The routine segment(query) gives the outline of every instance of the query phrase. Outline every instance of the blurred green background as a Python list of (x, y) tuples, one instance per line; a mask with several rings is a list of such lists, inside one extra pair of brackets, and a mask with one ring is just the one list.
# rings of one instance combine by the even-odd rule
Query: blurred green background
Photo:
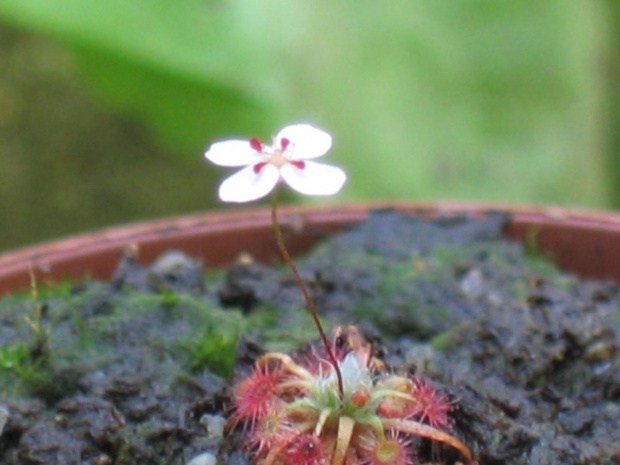
[(288, 122), (310, 122), (331, 132), (336, 144), (325, 161), (344, 166), (351, 176), (343, 193), (330, 201), (397, 199), (453, 199), (611, 208), (620, 206), (619, 129), (620, 122), (619, 61), (620, 2), (609, 0), (417, 0), (385, 2), (354, 0), (0, 0), (0, 160), (0, 251), (51, 238), (137, 220), (225, 207), (216, 203), (215, 188), (225, 172), (204, 162), (201, 152), (214, 139), (257, 136), (266, 140)]

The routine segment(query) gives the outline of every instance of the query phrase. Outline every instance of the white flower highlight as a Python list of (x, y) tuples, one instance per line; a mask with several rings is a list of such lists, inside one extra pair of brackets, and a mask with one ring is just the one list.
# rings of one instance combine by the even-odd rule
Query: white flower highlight
[(308, 160), (323, 156), (331, 148), (332, 140), (329, 134), (308, 124), (298, 124), (285, 127), (275, 137), (272, 145), (263, 144), (256, 139), (246, 140), (232, 140), (217, 142), (211, 145), (204, 155), (208, 160), (219, 166), (243, 168), (224, 180), (219, 188), (219, 197), (226, 202), (247, 202), (264, 197), (270, 193), (279, 182), (283, 181), (295, 190), (305, 195), (333, 195), (341, 189), (346, 179), (346, 173), (340, 168)]

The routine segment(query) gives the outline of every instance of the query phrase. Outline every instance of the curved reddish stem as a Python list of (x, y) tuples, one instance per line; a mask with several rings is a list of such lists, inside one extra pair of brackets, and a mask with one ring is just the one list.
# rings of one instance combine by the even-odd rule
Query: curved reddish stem
[(278, 247), (284, 260), (289, 267), (298, 285), (301, 290), (308, 309), (319, 334), (328, 356), (329, 360), (333, 366), (337, 377), (338, 387), (340, 399), (344, 399), (343, 378), (337, 360), (321, 323), (315, 306), (308, 289), (290, 255), (284, 243), (283, 237), (277, 215), (277, 190), (272, 194), (271, 211), (272, 224)]
[(451, 435), (435, 428), (415, 421), (399, 419), (388, 419), (384, 418), (382, 421), (384, 428), (395, 430), (412, 435), (422, 437), (447, 444), (459, 451), (466, 459), (468, 464), (472, 465), (475, 464), (472, 454), (468, 447), (462, 442)]

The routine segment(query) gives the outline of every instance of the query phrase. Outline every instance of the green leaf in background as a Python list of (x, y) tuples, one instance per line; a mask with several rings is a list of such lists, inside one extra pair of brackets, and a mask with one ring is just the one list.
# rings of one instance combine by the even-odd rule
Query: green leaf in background
[(491, 2), (484, 0), (381, 2), (366, 0), (209, 0), (0, 0), (0, 13), (5, 19), (60, 38), (79, 52), (85, 72), (106, 100), (149, 121), (171, 144), (198, 149), (213, 139), (234, 135), (266, 137), (290, 121), (310, 121), (333, 132), (336, 144), (329, 160), (347, 167), (351, 179), (343, 197), (351, 199), (403, 198), (441, 198), (602, 206), (608, 204), (610, 187), (605, 173), (604, 88), (598, 61), (604, 48), (606, 19), (600, 3), (583, 0), (510, 0)]
[(166, 144), (176, 151), (200, 156), (200, 149), (206, 146), (210, 139), (227, 134), (232, 128), (244, 132), (257, 131), (261, 133), (269, 131), (275, 122), (269, 120), (268, 105), (234, 90), (193, 78), (161, 69), (147, 66), (139, 62), (124, 60), (110, 54), (103, 54), (98, 50), (78, 49), (77, 56), (82, 69), (87, 76), (97, 94), (109, 104), (125, 113), (145, 119), (164, 137)]

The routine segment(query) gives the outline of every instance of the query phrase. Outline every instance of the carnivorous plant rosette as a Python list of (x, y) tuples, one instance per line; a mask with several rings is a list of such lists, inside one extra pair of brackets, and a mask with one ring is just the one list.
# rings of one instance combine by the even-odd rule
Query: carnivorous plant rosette
[(332, 139), (329, 134), (308, 124), (297, 124), (284, 127), (276, 136), (271, 145), (261, 143), (258, 139), (244, 140), (237, 139), (218, 142), (211, 145), (205, 154), (206, 159), (217, 165), (227, 167), (244, 167), (223, 181), (219, 188), (219, 197), (226, 202), (248, 202), (267, 196), (279, 182), (283, 181), (296, 191), (306, 195), (332, 195), (339, 191), (346, 180), (346, 174), (342, 169), (310, 160), (326, 155), (331, 147)]
[(257, 465), (412, 465), (417, 463), (416, 456), (417, 440), (423, 438), (449, 445), (460, 453), (467, 463), (474, 464), (472, 454), (465, 444), (450, 434), (451, 426), (448, 414), (453, 404), (446, 396), (440, 393), (427, 381), (413, 375), (403, 376), (388, 372), (381, 361), (373, 356), (371, 347), (355, 326), (338, 331), (331, 347), (337, 358), (343, 381), (343, 392), (339, 391), (336, 374), (330, 363), (314, 352), (297, 360), (282, 353), (267, 353), (257, 360), (252, 374), (240, 382), (234, 389), (234, 412), (229, 420), (229, 428), (242, 424), (247, 435), (247, 444)]

